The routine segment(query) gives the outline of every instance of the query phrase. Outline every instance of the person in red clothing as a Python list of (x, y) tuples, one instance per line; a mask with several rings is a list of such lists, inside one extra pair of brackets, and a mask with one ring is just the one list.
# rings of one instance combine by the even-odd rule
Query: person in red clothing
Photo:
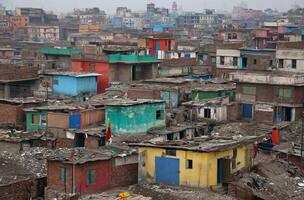
[(272, 144), (275, 145), (279, 145), (280, 141), (279, 140), (279, 130), (277, 128), (273, 128), (272, 133)]
[(256, 157), (258, 153), (258, 142), (256, 141), (253, 146), (253, 158), (257, 158)]

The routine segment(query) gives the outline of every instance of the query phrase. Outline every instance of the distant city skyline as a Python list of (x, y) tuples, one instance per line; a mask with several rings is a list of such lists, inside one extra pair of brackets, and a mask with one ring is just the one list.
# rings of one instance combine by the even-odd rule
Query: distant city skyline
[(120, 6), (125, 6), (135, 11), (145, 11), (147, 3), (155, 3), (157, 7), (162, 7), (171, 8), (173, 2), (176, 1), (179, 8), (182, 7), (184, 11), (202, 11), (205, 9), (211, 9), (224, 10), (231, 11), (232, 8), (239, 3), (244, 2), (250, 8), (263, 10), (267, 8), (277, 9), (281, 11), (285, 11), (293, 7), (293, 5), (299, 5), (304, 7), (304, 0), (293, 0), (289, 1), (285, 0), (140, 0), (91, 0), (87, 1), (83, 0), (0, 0), (0, 3), (9, 9), (13, 9), (16, 7), (35, 7), (42, 8), (48, 11), (53, 11), (57, 13), (61, 13), (66, 12), (73, 11), (74, 8), (83, 8), (98, 7), (102, 10), (105, 10), (106, 12), (111, 14), (115, 12), (116, 8)]

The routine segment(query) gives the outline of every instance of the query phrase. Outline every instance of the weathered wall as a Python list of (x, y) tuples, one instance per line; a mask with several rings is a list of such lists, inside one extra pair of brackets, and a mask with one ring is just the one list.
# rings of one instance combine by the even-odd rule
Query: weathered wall
[(99, 108), (97, 109), (93, 109), (81, 111), (80, 116), (81, 114), (81, 128), (88, 128), (89, 126), (96, 125), (100, 125), (104, 123), (105, 119), (105, 110), (103, 108)]
[(44, 196), (44, 187), (46, 187), (46, 176), (42, 178), (32, 179), (21, 181), (14, 183), (0, 186), (1, 195), (0, 196), (0, 200), (15, 200), (20, 199), (20, 200), (24, 199), (28, 199), (32, 198), (35, 199), (39, 197), (43, 198)]
[[(111, 121), (111, 128), (112, 132), (116, 134), (121, 133), (144, 133), (150, 128), (157, 126), (165, 126), (165, 103), (155, 103), (153, 104), (144, 104), (129, 106), (106, 106), (106, 120)], [(162, 113), (163, 117), (162, 119), (156, 119), (156, 113), (158, 110)]]
[(48, 112), (48, 127), (52, 128), (53, 127), (60, 128), (64, 129), (69, 128), (69, 114), (62, 113)]

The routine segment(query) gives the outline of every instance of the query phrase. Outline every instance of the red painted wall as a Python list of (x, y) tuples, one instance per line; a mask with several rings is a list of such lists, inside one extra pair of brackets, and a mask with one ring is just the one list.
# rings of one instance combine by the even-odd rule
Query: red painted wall
[(101, 74), (103, 74), (102, 75), (98, 77), (97, 89), (97, 93), (99, 94), (105, 92), (105, 89), (109, 87), (110, 83), (109, 82), (110, 71), (110, 67), (109, 63), (103, 62), (96, 62), (86, 61), (72, 60), (72, 71), (77, 72), (91, 72), (93, 71), (90, 71), (90, 64), (95, 64), (95, 71), (93, 72)]
[[(111, 184), (112, 168), (112, 160), (107, 160), (103, 161), (88, 162), (84, 164), (75, 166), (75, 173), (76, 181), (75, 179), (76, 187), (76, 192), (82, 194), (94, 193), (102, 191), (110, 188)], [(49, 188), (55, 190), (63, 192), (72, 192), (73, 175), (72, 170), (72, 164), (64, 164), (58, 161), (48, 161), (47, 183)], [(87, 185), (87, 171), (90, 169), (96, 170), (96, 182), (91, 185)], [(68, 176), (66, 186), (60, 179), (60, 167), (66, 167)]]
[[(112, 169), (112, 161), (110, 160), (105, 160), (107, 161), (102, 161), (88, 162), (78, 167), (76, 171), (76, 177), (78, 177), (77, 182), (77, 189), (76, 189), (78, 193), (83, 194), (99, 192), (110, 188), (111, 183)], [(87, 170), (92, 169), (96, 170), (96, 181), (95, 183), (91, 185), (87, 185), (87, 180), (86, 182), (87, 176)]]

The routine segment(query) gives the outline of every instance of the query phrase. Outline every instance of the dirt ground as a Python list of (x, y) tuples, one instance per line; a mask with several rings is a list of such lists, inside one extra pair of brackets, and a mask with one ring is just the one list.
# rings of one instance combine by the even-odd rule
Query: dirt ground
[(209, 189), (185, 188), (187, 187), (175, 187), (160, 185), (152, 184), (148, 184), (137, 185), (133, 185), (129, 187), (113, 189), (99, 194), (90, 195), (86, 196), (80, 198), (80, 200), (114, 200), (118, 199), (119, 193), (126, 191), (130, 192), (131, 196), (128, 200), (208, 200), (234, 200), (234, 198), (226, 195), (214, 192)]

